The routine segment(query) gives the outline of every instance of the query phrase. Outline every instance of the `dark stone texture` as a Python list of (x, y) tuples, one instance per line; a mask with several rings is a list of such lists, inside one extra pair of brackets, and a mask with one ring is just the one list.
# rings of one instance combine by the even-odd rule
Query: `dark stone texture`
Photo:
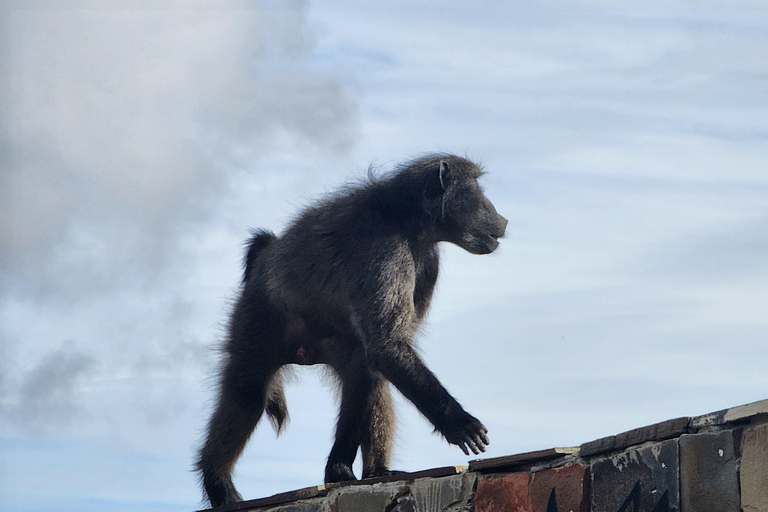
[(464, 474), (436, 479), (418, 479), (411, 486), (411, 493), (416, 504), (416, 510), (420, 512), (440, 512), (452, 507), (464, 505), (467, 509), (477, 477), (475, 473), (464, 473)]
[(680, 446), (680, 467), (681, 499), (683, 511), (700, 512), (740, 512), (740, 500), (737, 462), (734, 449), (733, 435), (731, 431), (716, 432), (682, 436), (679, 440)]
[(533, 512), (589, 512), (589, 470), (580, 464), (573, 464), (562, 467), (537, 472), (532, 475), (529, 487)]
[(270, 512), (329, 512), (331, 506), (328, 500), (324, 500), (319, 498), (312, 501), (302, 501), (296, 502), (270, 509)]
[(768, 423), (744, 432), (743, 438), (740, 473), (741, 491), (741, 505), (743, 512), (768, 512)]
[(368, 486), (349, 486), (338, 490), (339, 492), (336, 503), (336, 508), (337, 512), (381, 512), (394, 506), (401, 498), (409, 493), (409, 487), (402, 482), (379, 484)]
[(398, 497), (394, 502), (394, 505), (386, 509), (382, 509), (382, 512), (418, 512), (420, 509), (417, 508), (416, 502), (413, 496), (409, 494)]
[[(605, 512), (675, 512), (680, 510), (678, 480), (679, 473), (677, 440), (670, 440), (639, 448), (631, 449), (615, 455), (594, 461), (591, 465), (591, 510)], [(690, 512), (700, 512), (693, 508)]]
[(690, 418), (686, 417), (682, 417), (639, 428), (626, 432), (585, 443), (581, 445), (579, 456), (586, 457), (608, 452), (620, 450), (650, 441), (659, 441), (675, 437), (687, 432)]
[(475, 512), (532, 512), (532, 505), (529, 491), (530, 473), (518, 473), (509, 475), (495, 475), (482, 477), (479, 481), (475, 496)]

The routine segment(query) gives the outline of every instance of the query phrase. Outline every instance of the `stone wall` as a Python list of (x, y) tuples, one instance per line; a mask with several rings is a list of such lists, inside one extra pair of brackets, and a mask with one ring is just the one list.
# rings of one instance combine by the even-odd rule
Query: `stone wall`
[(768, 512), (768, 400), (697, 417), (683, 417), (585, 443), (575, 448), (557, 448), (496, 458), (471, 460), (468, 467), (448, 467), (344, 484), (312, 487), (255, 500), (219, 507), (216, 512), (242, 511), (301, 512), (658, 512)]

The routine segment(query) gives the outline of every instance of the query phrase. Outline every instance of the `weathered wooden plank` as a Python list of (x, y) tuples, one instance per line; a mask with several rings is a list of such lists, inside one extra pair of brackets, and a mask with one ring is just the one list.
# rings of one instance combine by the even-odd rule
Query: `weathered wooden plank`
[(291, 491), (280, 493), (267, 497), (223, 505), (215, 508), (202, 510), (197, 512), (231, 512), (251, 509), (290, 502), (293, 501), (321, 496), (327, 494), (328, 490), (325, 485), (318, 485)]
[(742, 422), (759, 415), (768, 415), (768, 399), (735, 407), (696, 417), (691, 419), (691, 427), (698, 428)]
[(398, 472), (387, 476), (371, 478), (353, 481), (343, 482), (335, 484), (328, 484), (327, 487), (332, 488), (343, 486), (362, 485), (369, 485), (379, 483), (402, 481), (410, 481), (419, 478), (436, 478), (455, 475), (459, 474), (466, 470), (468, 466), (447, 466), (411, 472)]
[(573, 454), (579, 451), (579, 448), (573, 447), (558, 447), (548, 449), (511, 455), (485, 459), (477, 459), (469, 461), (469, 471), (478, 471), (497, 470), (522, 466), (545, 460), (558, 458)]
[(634, 445), (638, 445), (650, 441), (659, 441), (675, 437), (688, 432), (689, 417), (678, 418), (639, 428), (615, 435), (606, 437), (582, 444), (580, 448), (580, 457), (586, 457), (607, 452), (624, 449)]

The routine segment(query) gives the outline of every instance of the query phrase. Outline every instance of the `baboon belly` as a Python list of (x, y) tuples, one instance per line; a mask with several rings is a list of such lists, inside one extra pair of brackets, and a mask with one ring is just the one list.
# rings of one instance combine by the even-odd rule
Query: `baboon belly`
[(285, 344), (287, 349), (286, 362), (301, 365), (328, 364), (333, 365), (340, 357), (350, 352), (354, 343), (349, 338), (327, 323), (317, 321), (299, 313), (292, 313), (287, 314), (285, 334)]

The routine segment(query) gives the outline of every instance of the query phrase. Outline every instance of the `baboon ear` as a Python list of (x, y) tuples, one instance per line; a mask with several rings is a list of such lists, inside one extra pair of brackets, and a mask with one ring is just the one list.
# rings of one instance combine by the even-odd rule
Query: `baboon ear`
[(439, 164), (438, 172), (430, 171), (428, 181), (424, 192), (425, 198), (433, 199), (443, 195), (449, 184), (449, 170), (448, 165), (445, 161), (441, 160)]
[(450, 178), (450, 169), (448, 163), (443, 160), (440, 160), (439, 167), (439, 177), (440, 185), (443, 191), (447, 190), (449, 184)]

